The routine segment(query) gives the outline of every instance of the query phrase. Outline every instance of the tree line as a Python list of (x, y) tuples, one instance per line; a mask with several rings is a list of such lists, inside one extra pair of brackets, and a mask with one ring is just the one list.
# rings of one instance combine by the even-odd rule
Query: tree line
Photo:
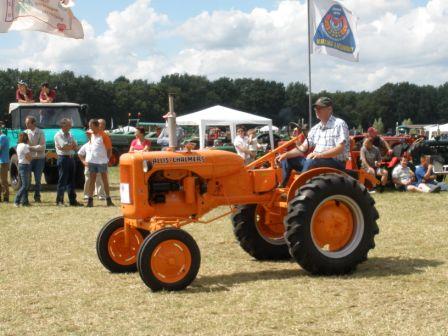
[[(7, 113), (9, 103), (14, 102), (17, 81), (21, 79), (26, 81), (33, 91), (37, 100), (41, 82), (49, 82), (51, 87), (56, 89), (58, 102), (74, 102), (88, 105), (90, 115), (106, 119), (108, 123), (113, 119), (115, 124), (127, 125), (129, 113), (135, 119), (140, 112), (142, 121), (161, 122), (161, 116), (167, 112), (167, 95), (172, 92), (176, 94), (175, 110), (179, 116), (218, 104), (273, 119), (275, 125), (286, 125), (289, 121), (308, 120), (308, 106), (307, 85), (297, 82), (286, 85), (280, 82), (249, 78), (233, 79), (224, 77), (216, 80), (210, 80), (205, 77), (185, 74), (175, 74), (164, 76), (159, 82), (154, 83), (143, 80), (130, 80), (123, 76), (113, 81), (98, 80), (88, 76), (77, 76), (71, 71), (56, 73), (39, 70), (20, 71), (15, 69), (0, 70), (0, 107)], [(387, 83), (375, 91), (369, 92), (364, 91), (358, 92), (351, 91), (321, 92), (313, 94), (313, 101), (319, 96), (328, 96), (333, 99), (335, 114), (345, 119), (350, 128), (365, 129), (380, 120), (385, 130), (395, 129), (396, 123), (401, 124), (404, 120), (419, 124), (448, 122), (448, 82), (440, 86), (420, 86), (406, 82), (395, 84)]]

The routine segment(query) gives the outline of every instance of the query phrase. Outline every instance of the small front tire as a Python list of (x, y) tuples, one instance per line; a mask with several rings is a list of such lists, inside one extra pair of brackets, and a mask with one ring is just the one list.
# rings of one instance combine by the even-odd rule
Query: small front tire
[(186, 232), (180, 229), (172, 228), (166, 228), (155, 232), (146, 238), (138, 253), (138, 258), (137, 267), (140, 275), (144, 283), (153, 291), (158, 291), (162, 290), (175, 291), (183, 290), (194, 281), (199, 270), (201, 258), (199, 248), (193, 237)]
[(129, 228), (129, 246), (125, 246), (124, 217), (118, 217), (107, 222), (98, 235), (96, 247), (99, 259), (105, 268), (114, 273), (136, 272), (137, 253), (144, 239), (145, 233), (138, 230), (132, 227)]

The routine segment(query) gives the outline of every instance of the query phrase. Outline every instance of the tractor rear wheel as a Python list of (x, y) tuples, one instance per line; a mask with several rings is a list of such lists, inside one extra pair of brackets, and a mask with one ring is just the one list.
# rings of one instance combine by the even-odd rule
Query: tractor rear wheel
[(346, 274), (355, 270), (358, 264), (366, 260), (369, 250), (375, 248), (374, 237), (379, 231), (376, 221), (379, 216), (374, 206), (374, 202), (364, 186), (360, 185), (354, 178), (335, 174), (324, 174), (313, 178), (299, 189), (297, 196), (289, 202), (288, 214), (285, 218), (286, 232), (285, 238), (292, 256), (303, 268), (313, 274), (332, 275)]
[(234, 233), (241, 247), (250, 255), (256, 259), (261, 260), (282, 260), (292, 258), (289, 252), (284, 237), (284, 228), (283, 219), (279, 216), (272, 215), (269, 225), (266, 221), (266, 211), (262, 205), (244, 205), (238, 207), (236, 212), (232, 217), (232, 221), (234, 229)]
[(182, 290), (192, 283), (196, 277), (199, 270), (201, 258), (199, 248), (197, 244), (190, 234), (180, 229), (172, 228), (166, 228), (153, 233), (145, 239), (138, 253), (137, 267), (140, 275), (144, 283), (153, 291), (165, 290), (172, 291)]
[(98, 256), (104, 267), (113, 273), (136, 272), (137, 253), (145, 237), (149, 233), (133, 228), (129, 228), (130, 232), (129, 239), (129, 245), (125, 246), (124, 217), (118, 217), (107, 222), (98, 235), (96, 247)]

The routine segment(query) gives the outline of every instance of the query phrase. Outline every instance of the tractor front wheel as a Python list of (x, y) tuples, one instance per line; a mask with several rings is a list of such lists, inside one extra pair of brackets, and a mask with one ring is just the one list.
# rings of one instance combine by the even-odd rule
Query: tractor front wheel
[(289, 252), (284, 237), (284, 225), (281, 216), (274, 214), (268, 214), (265, 208), (261, 205), (244, 205), (238, 207), (236, 212), (232, 217), (232, 221), (235, 235), (241, 246), (247, 253), (256, 259), (261, 260), (282, 260), (292, 258)]
[(289, 202), (288, 214), (285, 218), (286, 232), (285, 238), (292, 256), (303, 268), (313, 274), (332, 275), (346, 274), (355, 270), (358, 264), (366, 260), (369, 250), (375, 248), (374, 237), (379, 231), (376, 221), (378, 214), (374, 206), (374, 201), (365, 188), (352, 178), (341, 175), (331, 174), (324, 174), (313, 178), (299, 189), (297, 196)]
[(98, 236), (96, 246), (99, 259), (105, 268), (114, 273), (136, 272), (137, 253), (147, 233), (131, 227), (129, 229), (129, 239), (126, 245), (125, 236), (124, 217), (118, 217), (111, 220), (103, 227)]
[(138, 257), (137, 266), (141, 277), (144, 283), (153, 291), (165, 290), (172, 291), (182, 290), (192, 283), (196, 277), (199, 270), (201, 258), (199, 248), (193, 237), (186, 232), (180, 229), (172, 228), (167, 228), (155, 232), (146, 238), (138, 253)]

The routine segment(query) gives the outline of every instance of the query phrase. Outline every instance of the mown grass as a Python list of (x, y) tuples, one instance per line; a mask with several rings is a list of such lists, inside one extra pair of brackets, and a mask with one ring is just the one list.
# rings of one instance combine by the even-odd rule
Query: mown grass
[[(374, 195), (381, 216), (379, 223), (381, 231), (376, 240), (377, 246), (369, 255), (369, 260), (360, 266), (354, 274), (341, 277), (313, 277), (292, 262), (256, 262), (243, 252), (234, 239), (230, 221), (226, 218), (210, 225), (192, 225), (186, 228), (197, 240), (202, 252), (202, 265), (197, 279), (186, 291), (174, 293), (151, 293), (136, 274), (115, 275), (107, 272), (98, 261), (95, 249), (96, 236), (103, 224), (109, 219), (120, 214), (119, 207), (108, 208), (98, 201), (95, 208), (60, 208), (53, 206), (54, 192), (46, 191), (43, 205), (19, 209), (0, 203), (0, 335), (121, 335), (306, 335), (332, 333), (346, 335), (448, 335), (448, 245), (447, 206), (448, 194), (428, 195), (389, 193)], [(113, 193), (116, 203), (118, 194), (115, 184)], [(217, 209), (215, 214), (225, 210)]]

